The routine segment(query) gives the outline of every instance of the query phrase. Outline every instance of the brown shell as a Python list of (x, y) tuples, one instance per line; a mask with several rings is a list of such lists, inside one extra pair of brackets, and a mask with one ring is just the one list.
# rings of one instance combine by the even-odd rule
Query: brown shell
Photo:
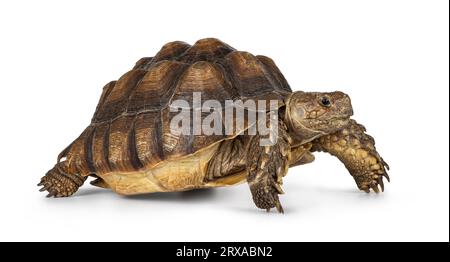
[(175, 113), (171, 113), (169, 109), (170, 102), (180, 98), (192, 102), (192, 92), (201, 92), (202, 101), (213, 99), (220, 101), (252, 98), (260, 100), (277, 99), (282, 101), (285, 96), (292, 92), (284, 77), (271, 59), (264, 56), (254, 56), (247, 52), (241, 52), (216, 39), (209, 38), (197, 41), (193, 46), (179, 41), (167, 43), (153, 58), (141, 58), (132, 70), (124, 74), (119, 80), (110, 82), (105, 86), (91, 123), (80, 136), (59, 155), (58, 161), (65, 156), (71, 170), (82, 175), (89, 175), (97, 172), (104, 173), (115, 171), (133, 171), (154, 166), (160, 162), (193, 153), (216, 142), (233, 136), (203, 136), (185, 135), (175, 136), (169, 132), (170, 119)]

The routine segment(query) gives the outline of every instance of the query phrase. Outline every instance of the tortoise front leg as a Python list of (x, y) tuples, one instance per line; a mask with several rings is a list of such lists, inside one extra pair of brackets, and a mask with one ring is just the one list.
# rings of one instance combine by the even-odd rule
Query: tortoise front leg
[[(248, 172), (247, 181), (249, 185), (255, 205), (259, 208), (269, 210), (275, 207), (280, 213), (284, 212), (279, 199), (278, 195), (284, 193), (281, 187), (282, 183), (282, 178), (286, 175), (289, 165), (291, 151), (289, 141), (289, 137), (284, 126), (279, 127), (277, 143), (271, 146), (259, 146), (260, 138), (258, 135), (253, 137), (250, 143), (247, 159), (247, 168)], [(284, 125), (282, 122), (280, 125)]]
[(389, 177), (386, 170), (390, 170), (387, 164), (376, 151), (374, 139), (369, 135), (365, 133), (365, 127), (350, 119), (349, 125), (342, 130), (336, 133), (322, 137), (315, 141), (313, 145), (312, 151), (322, 151), (327, 152), (337, 157), (346, 167), (355, 180), (359, 189), (368, 193), (371, 189), (378, 194), (379, 190), (378, 185), (380, 185), (382, 191), (384, 191), (383, 176), (389, 181)]

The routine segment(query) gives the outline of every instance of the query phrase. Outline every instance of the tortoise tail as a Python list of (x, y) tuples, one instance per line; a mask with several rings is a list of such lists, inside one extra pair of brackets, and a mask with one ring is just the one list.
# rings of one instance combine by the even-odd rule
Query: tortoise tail
[(42, 177), (40, 182), (37, 186), (44, 186), (38, 191), (48, 191), (47, 197), (65, 197), (69, 196), (73, 194), (77, 191), (80, 186), (82, 186), (86, 178), (81, 176), (77, 174), (68, 174), (66, 161), (63, 161), (56, 164), (53, 168), (48, 171), (44, 177)]

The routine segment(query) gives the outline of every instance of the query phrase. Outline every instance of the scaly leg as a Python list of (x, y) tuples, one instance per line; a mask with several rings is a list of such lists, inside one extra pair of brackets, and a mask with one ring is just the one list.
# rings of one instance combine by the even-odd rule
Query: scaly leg
[(46, 174), (41, 180), (38, 186), (43, 186), (39, 191), (43, 191), (47, 190), (49, 193), (46, 197), (66, 197), (71, 195), (77, 191), (80, 186), (82, 186), (86, 178), (81, 176), (77, 174), (68, 174), (67, 169), (67, 165), (66, 160), (58, 163), (50, 170)]
[(265, 209), (269, 212), (271, 208), (277, 207), (278, 212), (282, 213), (284, 212), (279, 200), (278, 194), (283, 194), (284, 192), (281, 188), (282, 182), (282, 178), (286, 175), (289, 165), (291, 151), (289, 141), (289, 137), (286, 131), (286, 128), (281, 121), (278, 128), (278, 139), (276, 144), (272, 146), (260, 146), (259, 143), (260, 137), (258, 136), (253, 137), (249, 149), (247, 163), (248, 174), (247, 179), (252, 195), (254, 203), (258, 208)]
[(359, 189), (369, 193), (371, 188), (377, 194), (379, 191), (378, 184), (383, 192), (384, 190), (383, 176), (390, 180), (386, 170), (390, 170), (387, 164), (376, 151), (374, 139), (365, 133), (365, 127), (359, 124), (355, 120), (350, 120), (349, 126), (338, 132), (327, 136), (322, 137), (315, 141), (313, 146), (312, 151), (322, 151), (327, 152), (337, 157), (346, 167), (355, 180)]

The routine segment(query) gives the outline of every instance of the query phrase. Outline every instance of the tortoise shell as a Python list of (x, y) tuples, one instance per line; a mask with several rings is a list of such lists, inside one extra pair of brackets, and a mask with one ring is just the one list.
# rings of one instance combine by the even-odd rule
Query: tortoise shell
[[(276, 99), (282, 102), (285, 96), (292, 92), (285, 78), (272, 60), (264, 56), (255, 56), (247, 52), (238, 51), (217, 39), (208, 38), (197, 41), (193, 46), (179, 41), (167, 43), (154, 57), (146, 57), (139, 60), (133, 69), (123, 75), (116, 81), (111, 81), (104, 88), (95, 113), (90, 124), (76, 140), (59, 154), (58, 162), (65, 157), (70, 170), (84, 176), (99, 172), (104, 173), (115, 171), (133, 171), (152, 167), (165, 160), (172, 160), (195, 152), (225, 139), (233, 138), (233, 135), (174, 135), (169, 130), (170, 120), (175, 113), (169, 111), (171, 102), (180, 99), (192, 102), (193, 92), (201, 92), (202, 101), (213, 99), (222, 103), (226, 100), (247, 99), (267, 100)], [(235, 130), (237, 134), (244, 130)]]

